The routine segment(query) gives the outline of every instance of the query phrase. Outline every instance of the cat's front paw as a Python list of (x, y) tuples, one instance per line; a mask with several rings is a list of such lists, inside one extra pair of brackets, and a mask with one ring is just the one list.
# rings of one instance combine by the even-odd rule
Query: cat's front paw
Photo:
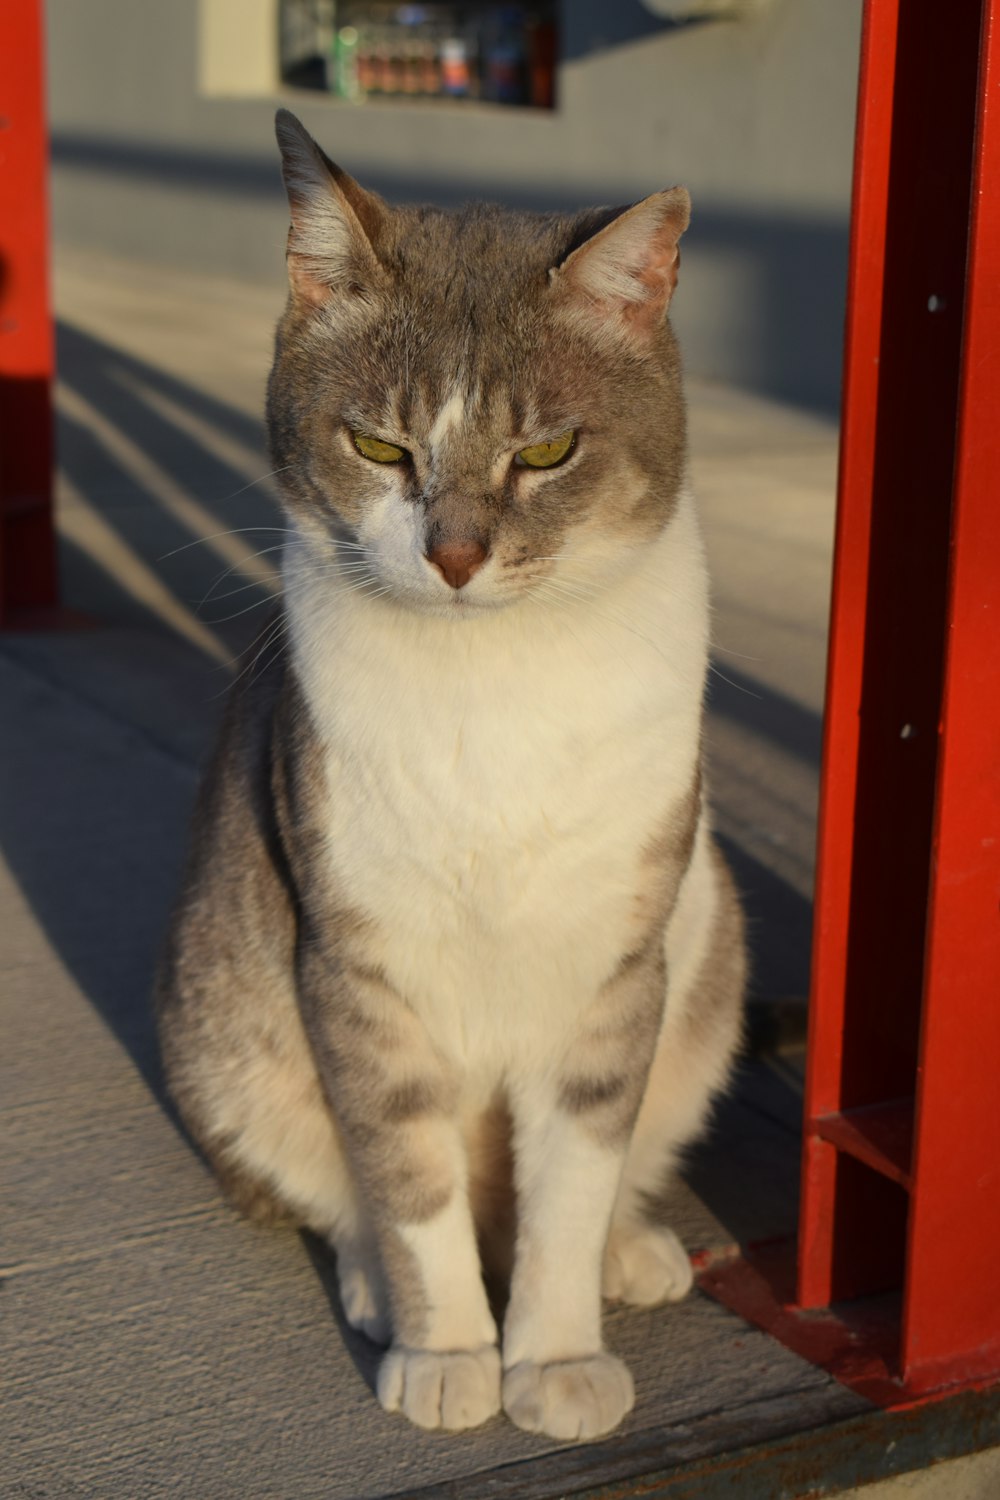
[(688, 1256), (676, 1234), (668, 1228), (643, 1226), (612, 1229), (604, 1259), (602, 1291), (606, 1298), (640, 1306), (653, 1306), (663, 1302), (680, 1301), (693, 1285), (693, 1270)]
[(622, 1361), (605, 1352), (586, 1358), (541, 1364), (526, 1361), (513, 1366), (505, 1372), (503, 1382), (503, 1406), (511, 1421), (523, 1429), (564, 1440), (591, 1440), (614, 1429), (633, 1407), (634, 1389), (631, 1375)]
[(473, 1351), (437, 1352), (395, 1346), (385, 1355), (378, 1373), (377, 1392), (380, 1403), (388, 1411), (400, 1411), (420, 1428), (455, 1431), (479, 1425), (500, 1411), (500, 1355), (496, 1346), (485, 1346)]

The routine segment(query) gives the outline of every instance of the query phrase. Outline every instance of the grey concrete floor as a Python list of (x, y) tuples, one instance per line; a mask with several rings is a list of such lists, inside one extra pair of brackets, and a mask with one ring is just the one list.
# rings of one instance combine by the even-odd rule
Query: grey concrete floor
[[(478, 1500), (480, 1477), (530, 1459), (564, 1462), (557, 1451), (502, 1424), (443, 1443), (380, 1416), (369, 1393), (373, 1351), (339, 1324), (329, 1265), (315, 1245), (295, 1235), (250, 1229), (226, 1209), (163, 1102), (147, 1006), (150, 970), (176, 879), (197, 771), (238, 652), (252, 637), (274, 591), (278, 518), (262, 449), (259, 412), (280, 292), (68, 253), (60, 259), (59, 515), (65, 602), (92, 615), (95, 627), (68, 635), (7, 637), (0, 645), (3, 722), (0, 815), (0, 969), (5, 1036), (2, 1089), (7, 1397), (0, 1493), (28, 1497), (219, 1497), (404, 1495), (435, 1480)], [(692, 453), (715, 583), (714, 668), (711, 691), (711, 778), (719, 825), (752, 914), (758, 996), (799, 999), (805, 994), (836, 443), (830, 424), (723, 388), (691, 383)], [(852, 1415), (859, 1400), (702, 1296), (669, 1313), (611, 1315), (608, 1336), (633, 1361), (641, 1399), (624, 1440), (666, 1431), (680, 1455), (725, 1412), (740, 1412), (743, 1433)], [(692, 1250), (782, 1232), (794, 1226), (800, 1074), (794, 1056), (749, 1069), (672, 1196), (671, 1213)], [(895, 1481), (892, 1494), (978, 1500), (999, 1491), (989, 1457)], [(577, 1460), (575, 1485), (621, 1474), (621, 1447), (609, 1443)]]

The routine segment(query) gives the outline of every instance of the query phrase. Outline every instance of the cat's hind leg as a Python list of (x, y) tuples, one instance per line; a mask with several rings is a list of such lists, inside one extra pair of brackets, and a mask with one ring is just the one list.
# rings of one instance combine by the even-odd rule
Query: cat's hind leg
[(387, 1289), (373, 1228), (361, 1202), (333, 1122), (324, 1103), (317, 1101), (312, 1117), (300, 1118), (290, 1138), (270, 1141), (267, 1155), (260, 1151), (261, 1137), (256, 1138), (259, 1168), (266, 1165), (270, 1181), (275, 1183), (276, 1202), (290, 1205), (290, 1216), (321, 1237), (335, 1253), (338, 1286), (345, 1322), (382, 1346), (390, 1342), (392, 1330)]
[(387, 1346), (392, 1340), (392, 1325), (387, 1287), (373, 1231), (366, 1222), (360, 1222), (349, 1232), (343, 1224), (326, 1238), (336, 1254), (339, 1293), (344, 1316), (349, 1325), (379, 1345)]
[(286, 1223), (310, 1229), (336, 1253), (340, 1298), (346, 1322), (378, 1343), (388, 1343), (391, 1333), (388, 1299), (374, 1234), (350, 1171), (334, 1117), (327, 1104), (298, 1016), (288, 1003), (282, 1020), (263, 1037), (246, 1028), (240, 1036), (224, 1036), (225, 1045), (206, 1046), (203, 1035), (174, 1024), (167, 1049), (172, 1089), (191, 1132), (200, 1143), (230, 1204), (256, 1223)]
[(694, 1277), (689, 1258), (675, 1231), (656, 1221), (654, 1209), (681, 1151), (703, 1131), (713, 1097), (727, 1082), (741, 1034), (741, 1005), (745, 974), (742, 917), (729, 873), (715, 848), (706, 839), (696, 853), (668, 931), (667, 946), (669, 991), (666, 1012), (642, 1104), (632, 1136), (605, 1251), (601, 1291), (606, 1298), (644, 1306), (681, 1300), (690, 1289)]
[(229, 1137), (225, 1153), (213, 1151), (213, 1166), (227, 1199), (247, 1217), (258, 1223), (291, 1223), (310, 1229), (334, 1251), (341, 1304), (346, 1323), (379, 1344), (387, 1344), (392, 1338), (388, 1296), (374, 1233), (350, 1175), (336, 1131), (325, 1104), (317, 1100), (281, 1135), (268, 1129), (266, 1120), (253, 1121), (241, 1134)]
[[(310, 1229), (322, 1239), (335, 1254), (338, 1289), (345, 1322), (378, 1344), (387, 1345), (392, 1338), (388, 1297), (374, 1234), (351, 1186), (337, 1168), (329, 1174), (329, 1183), (338, 1185), (340, 1192), (330, 1192), (325, 1202), (317, 1201), (315, 1194), (298, 1194), (294, 1178), (291, 1183), (282, 1175), (280, 1188), (234, 1164), (229, 1158), (217, 1155), (212, 1166), (229, 1203), (252, 1222), (269, 1225), (288, 1224)], [(280, 1162), (271, 1164), (280, 1172)]]

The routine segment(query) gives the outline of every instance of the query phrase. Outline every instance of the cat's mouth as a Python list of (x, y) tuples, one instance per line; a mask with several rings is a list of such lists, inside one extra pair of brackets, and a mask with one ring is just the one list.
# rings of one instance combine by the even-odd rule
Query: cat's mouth
[(514, 602), (513, 598), (508, 597), (468, 593), (464, 590), (452, 591), (450, 596), (439, 594), (430, 598), (423, 596), (420, 602), (420, 612), (434, 614), (438, 616), (455, 619), (464, 617), (469, 618), (502, 610)]
[(454, 549), (454, 557), (446, 557), (443, 551), (423, 554), (420, 584), (416, 597), (408, 590), (407, 602), (414, 603), (421, 611), (453, 619), (495, 612), (514, 602), (514, 596), (502, 587), (498, 588), (490, 554), (483, 548), (479, 548), (477, 556), (469, 566), (470, 558), (459, 557), (459, 549)]

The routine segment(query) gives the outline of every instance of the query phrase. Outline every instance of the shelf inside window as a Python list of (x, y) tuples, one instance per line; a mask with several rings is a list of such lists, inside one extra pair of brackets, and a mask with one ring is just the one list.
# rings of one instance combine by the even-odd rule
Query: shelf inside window
[(422, 4), (394, 4), (379, 0), (282, 0), (280, 74), (283, 85), (320, 91), (350, 102), (393, 100), (468, 102), (546, 109), (554, 108), (558, 28), (555, 0), (525, 0), (520, 4), (500, 4), (487, 0), (429, 0)]

